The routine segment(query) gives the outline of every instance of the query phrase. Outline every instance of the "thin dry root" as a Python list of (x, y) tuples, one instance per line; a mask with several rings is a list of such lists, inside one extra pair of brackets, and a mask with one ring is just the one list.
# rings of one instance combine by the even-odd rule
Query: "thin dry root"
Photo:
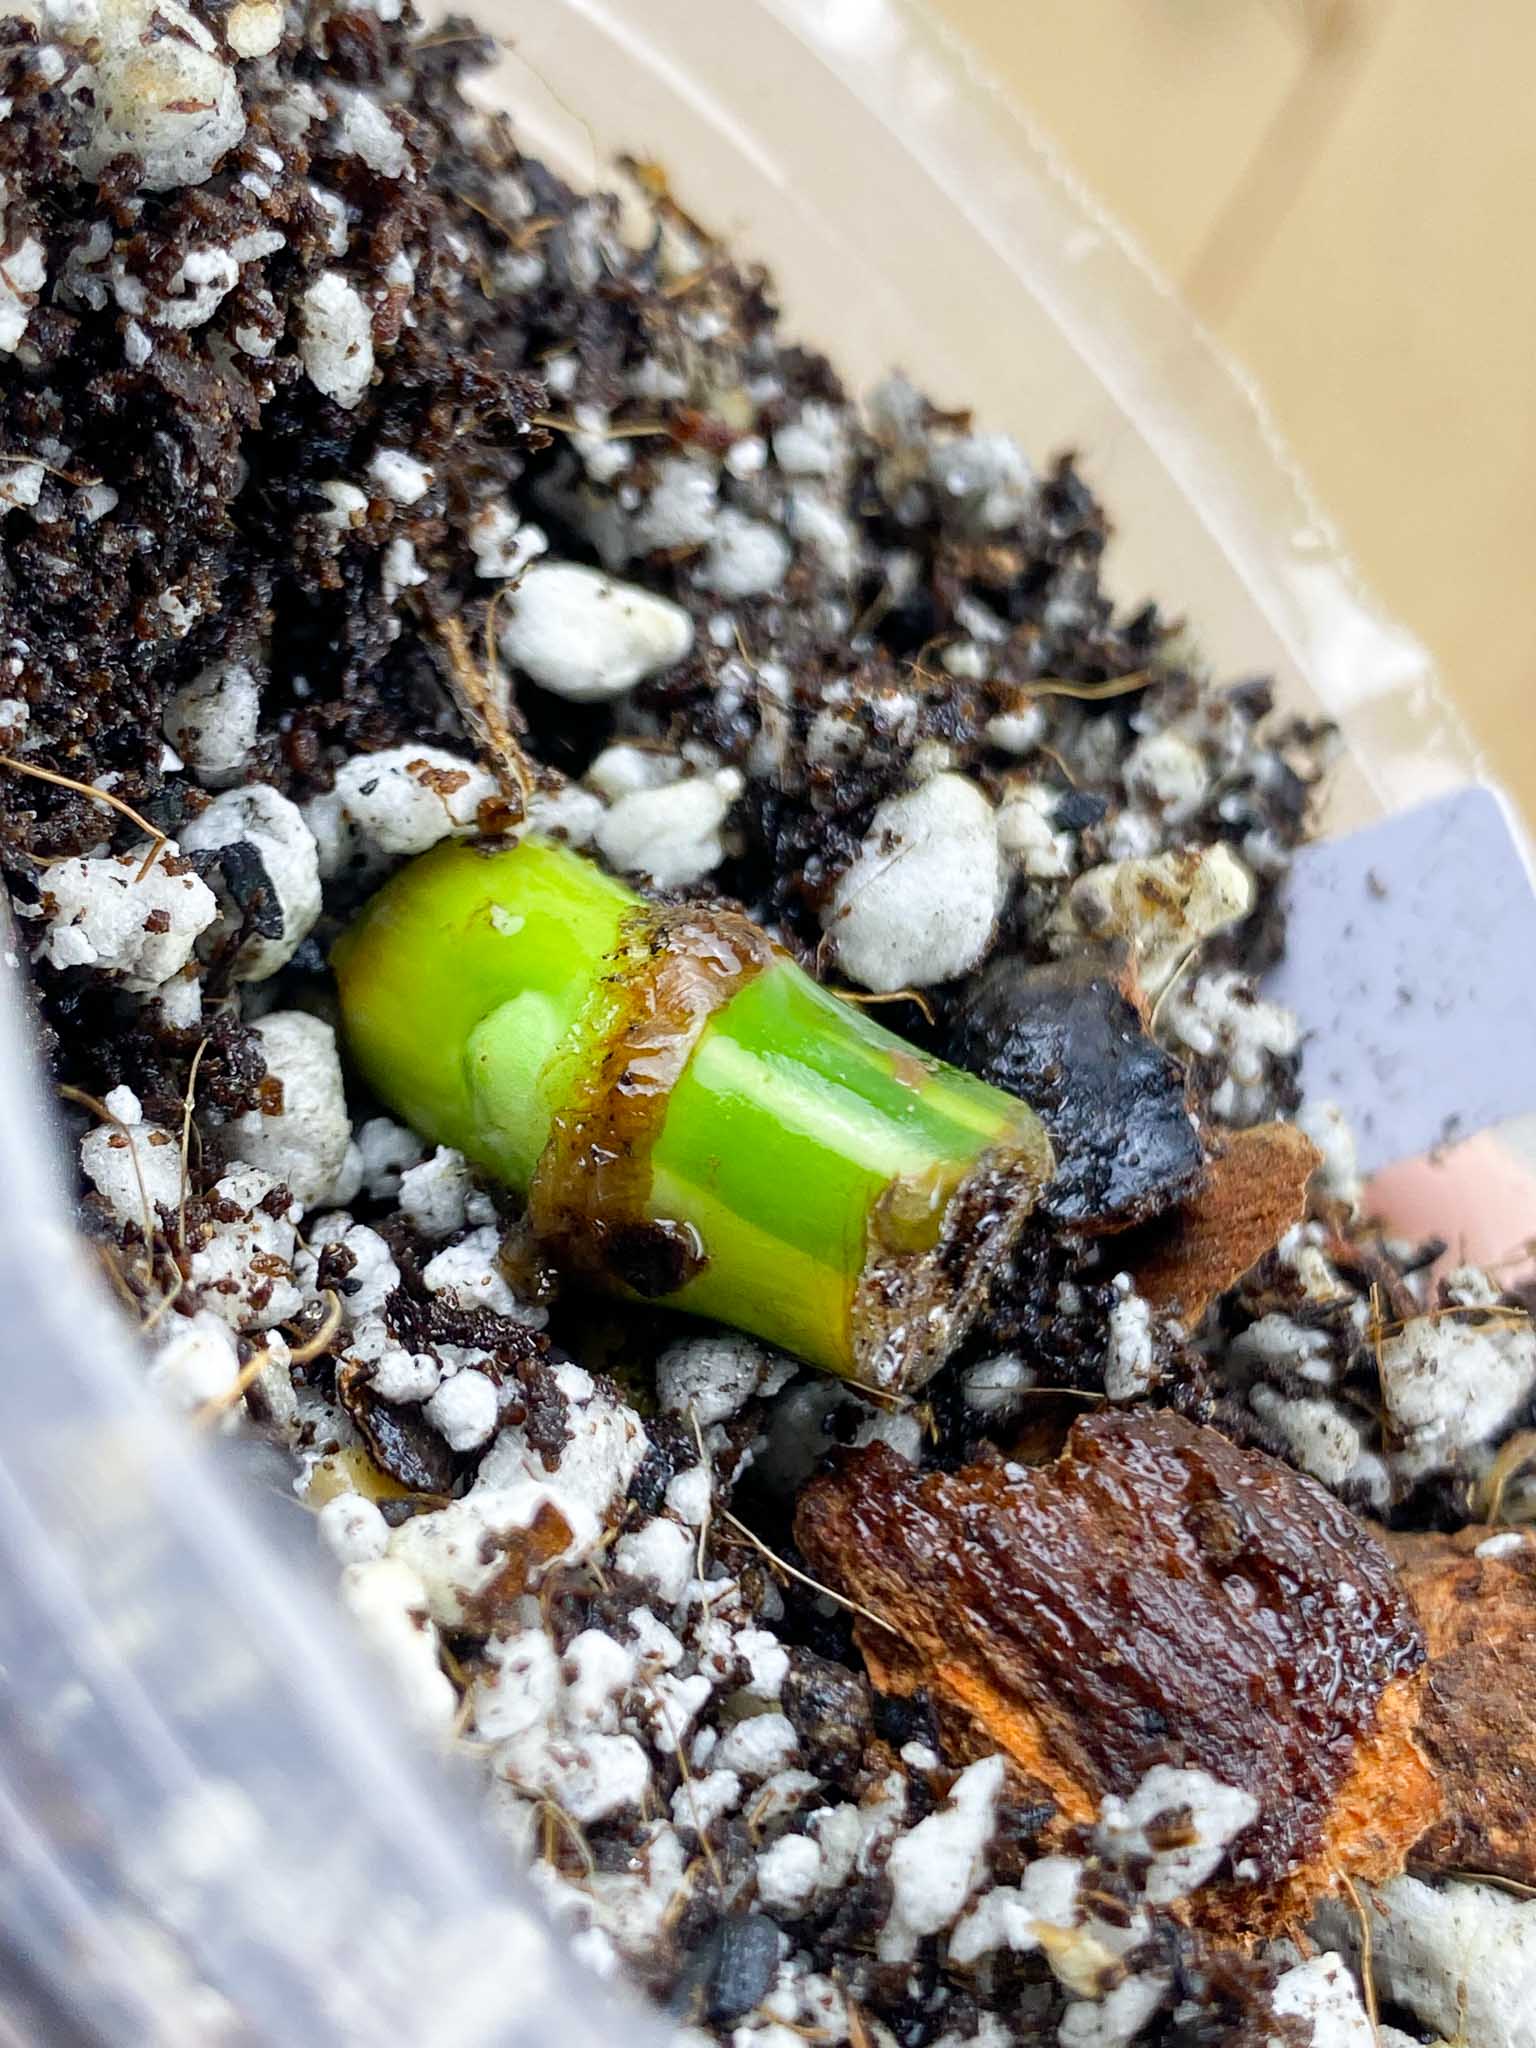
[(194, 1413), (194, 1425), (202, 1430), (210, 1427), (236, 1407), (273, 1359), (269, 1348), (263, 1345), (239, 1372), (228, 1388), (204, 1403)]
[(1361, 1943), (1360, 1974), (1363, 1997), (1374, 2040), (1380, 2048), (1380, 2027), (1378, 2002), (1373, 1973), (1373, 1946), (1370, 1919), (1355, 1882), (1347, 1873), (1339, 1871), (1338, 1878), (1341, 1888), (1346, 1892), (1358, 1922)]
[(936, 1021), (932, 1005), (921, 991), (909, 988), (877, 993), (850, 990), (828, 985), (828, 991), (841, 1000), (856, 1006), (865, 1007), (900, 1002), (911, 1003), (919, 1009), (931, 1029)]
[(1536, 1459), (1536, 1430), (1516, 1432), (1501, 1446), (1488, 1472), (1475, 1490), (1473, 1497), (1474, 1519), (1492, 1524), (1501, 1520), (1505, 1492), (1510, 1481)]
[(198, 1071), (205, 1051), (211, 1040), (205, 1037), (195, 1050), (189, 1071), (188, 1081), (183, 1103), (183, 1113), (180, 1143), (180, 1164), (177, 1229), (177, 1246), (179, 1252), (185, 1252), (186, 1218), (186, 1204), (188, 1191), (190, 1142)]
[(445, 652), (450, 690), (471, 734), (477, 739), (506, 797), (517, 804), (519, 821), (526, 820), (535, 785), (534, 771), (501, 707), (493, 684), (473, 660), (462, 621), (454, 615), (433, 622)]
[(326, 1352), (334, 1341), (342, 1322), (344, 1312), (342, 1299), (334, 1290), (325, 1289), (326, 1313), (320, 1326), (310, 1337), (291, 1349), (290, 1360), (293, 1364), (305, 1364)]
[(152, 842), (135, 879), (142, 881), (150, 872), (167, 842), (167, 835), (160, 832), (130, 805), (110, 792), (101, 790), (70, 776), (22, 761), (8, 754), (0, 754), (0, 765), (21, 775), (61, 787), (104, 805), (130, 820)]
[(870, 1608), (844, 1596), (788, 1563), (771, 1550), (748, 1526), (722, 1507), (717, 1510), (721, 1518), (756, 1549), (776, 1571), (799, 1582), (843, 1609), (871, 1622), (891, 1635), (898, 1633), (889, 1622)]

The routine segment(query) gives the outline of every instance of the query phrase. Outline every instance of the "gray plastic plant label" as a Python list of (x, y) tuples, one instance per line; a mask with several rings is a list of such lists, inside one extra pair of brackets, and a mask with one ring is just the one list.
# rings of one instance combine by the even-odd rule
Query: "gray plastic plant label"
[(1304, 1021), (1302, 1081), (1308, 1096), (1336, 1101), (1354, 1124), (1362, 1170), (1370, 1172), (1536, 1109), (1536, 884), (1516, 825), (1503, 799), (1490, 788), (1474, 785), (1354, 834), (1308, 847), (1298, 856), (1288, 884), (1288, 955), (1267, 981), (1265, 994), (1293, 1009)]

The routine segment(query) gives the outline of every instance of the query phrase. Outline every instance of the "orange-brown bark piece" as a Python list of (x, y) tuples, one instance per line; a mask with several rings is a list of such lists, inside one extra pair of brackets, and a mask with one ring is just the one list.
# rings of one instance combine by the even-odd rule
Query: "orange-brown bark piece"
[(1476, 1871), (1536, 1886), (1536, 1540), (1524, 1534), (1479, 1555), (1479, 1548), (1503, 1532), (1475, 1526), (1452, 1536), (1429, 1534), (1390, 1536), (1387, 1541), (1427, 1635), (1430, 1657), (1423, 1702), (1421, 1738), (1435, 1768), (1445, 1800), (1445, 1815), (1413, 1849), (1414, 1860), (1444, 1871)]
[(1305, 1215), (1307, 1183), (1322, 1157), (1308, 1138), (1294, 1126), (1276, 1123), (1232, 1133), (1222, 1153), (1210, 1159), (1206, 1186), (1150, 1236), (1145, 1250), (1132, 1268), (1137, 1291), (1155, 1307), (1179, 1317), (1187, 1329), (1193, 1329), (1215, 1298), (1236, 1284)]
[(1439, 1810), (1432, 1775), (1413, 1738), (1424, 1638), (1387, 1558), (1366, 1527), (1312, 1480), (1173, 1414), (1141, 1410), (1080, 1419), (1056, 1463), (1032, 1469), (992, 1456), (957, 1473), (919, 1472), (882, 1445), (851, 1452), (803, 1491), (796, 1519), (797, 1541), (819, 1575), (889, 1622), (890, 1633), (861, 1620), (858, 1635), (876, 1685), (904, 1692), (923, 1684), (945, 1712), (971, 1723), (977, 1747), (1006, 1752), (1029, 1785), (1046, 1789), (1066, 1823), (1091, 1820), (1105, 1794), (1129, 1795), (1156, 1763), (1199, 1768), (1255, 1794), (1260, 1813), (1232, 1846), (1233, 1876), (1213, 1881), (1198, 1902), (1205, 1923), (1240, 1936), (1301, 1917), (1338, 1870), (1375, 1881), (1394, 1873)]

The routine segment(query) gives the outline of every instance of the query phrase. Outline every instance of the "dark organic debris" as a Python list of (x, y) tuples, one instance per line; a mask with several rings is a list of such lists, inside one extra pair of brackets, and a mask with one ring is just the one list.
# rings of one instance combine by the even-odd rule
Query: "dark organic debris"
[(1032, 1104), (1044, 1122), (1057, 1154), (1057, 1172), (1038, 1206), (1051, 1223), (1089, 1233), (1119, 1230), (1149, 1219), (1194, 1195), (1204, 1178), (1204, 1156), (1179, 1064), (1151, 1038), (1133, 977), (1116, 959), (1092, 954), (1034, 966), (1015, 955), (1001, 955), (956, 999), (946, 1049), (951, 1058)]

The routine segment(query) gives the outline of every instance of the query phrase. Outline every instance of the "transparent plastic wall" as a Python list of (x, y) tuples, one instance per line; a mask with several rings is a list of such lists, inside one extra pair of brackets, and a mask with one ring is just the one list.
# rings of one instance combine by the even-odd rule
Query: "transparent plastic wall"
[[(120, 2044), (503, 2043), (661, 2038), (654, 2024), (588, 1982), (474, 1822), (471, 1789), (407, 1741), (374, 1675), (357, 1662), (315, 1566), (306, 1519), (253, 1469), (236, 1472), (151, 1406), (130, 1335), (69, 1237), (61, 1154), (25, 1044), (13, 946), (0, 940), (0, 1314), (0, 2037)], [(1072, 444), (1119, 519), (1113, 578), (1128, 600), (1153, 591), (1188, 617), (1217, 672), (1276, 674), (1289, 701), (1328, 708), (1351, 743), (1334, 819), (1358, 822), (1472, 775), (1471, 752), (1431, 688), (1423, 652), (1364, 600), (1248, 390), (1029, 132), (916, 9), (885, 0), (520, 0), (479, 10), (517, 45), (489, 87), (516, 111), (529, 144), (585, 183), (621, 148), (665, 161), (681, 201), (776, 269), (790, 331), (831, 350), (855, 387), (896, 366), (1041, 454)]]
[(452, 2048), (586, 2048), (626, 2029), (639, 2048), (661, 2031), (587, 1980), (479, 1825), (470, 1788), (408, 1742), (381, 1676), (357, 1657), (317, 1571), (311, 1522), (255, 1447), (227, 1444), (218, 1453), (154, 1405), (121, 1318), (65, 1224), (55, 1137), (37, 1111), (42, 1082), (23, 1043), (14, 977), (0, 972), (0, 1707), (0, 2041), (220, 2048), (333, 2043)]

